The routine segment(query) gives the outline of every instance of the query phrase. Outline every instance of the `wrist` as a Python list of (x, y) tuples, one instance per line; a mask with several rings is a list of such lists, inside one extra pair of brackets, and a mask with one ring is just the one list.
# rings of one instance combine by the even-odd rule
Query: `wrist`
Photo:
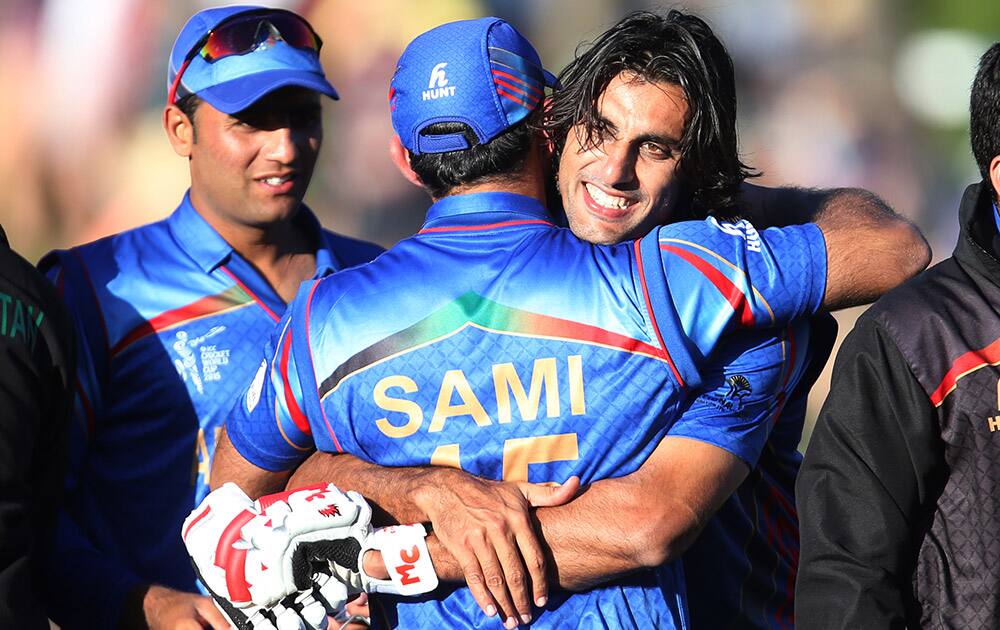
[(363, 570), (365, 574), (372, 578), (382, 580), (387, 580), (390, 578), (380, 551), (374, 550), (368, 550), (363, 557)]
[(453, 480), (457, 475), (461, 475), (461, 471), (448, 468), (433, 467), (425, 469), (415, 476), (410, 493), (414, 504), (422, 514), (420, 520), (435, 522), (444, 507), (444, 492), (449, 491)]

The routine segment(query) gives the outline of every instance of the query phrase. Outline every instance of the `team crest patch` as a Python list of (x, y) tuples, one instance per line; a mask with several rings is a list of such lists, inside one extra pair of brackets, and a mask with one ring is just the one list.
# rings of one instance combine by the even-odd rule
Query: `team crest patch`
[(744, 399), (752, 393), (752, 387), (748, 378), (741, 374), (737, 374), (727, 377), (724, 387), (720, 387), (707, 397), (715, 406), (722, 410), (729, 412), (738, 412), (742, 410), (744, 405)]

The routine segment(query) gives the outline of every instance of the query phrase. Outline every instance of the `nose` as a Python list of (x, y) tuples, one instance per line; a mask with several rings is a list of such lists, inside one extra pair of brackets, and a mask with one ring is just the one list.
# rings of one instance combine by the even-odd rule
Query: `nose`
[(292, 164), (298, 156), (300, 151), (298, 144), (301, 134), (297, 134), (295, 129), (289, 125), (284, 125), (267, 131), (268, 137), (265, 146), (265, 155), (268, 159), (273, 160), (282, 164)]
[(626, 142), (609, 142), (604, 145), (604, 156), (601, 164), (600, 173), (604, 184), (621, 190), (626, 190), (634, 188), (637, 180), (635, 169), (636, 161), (636, 154)]

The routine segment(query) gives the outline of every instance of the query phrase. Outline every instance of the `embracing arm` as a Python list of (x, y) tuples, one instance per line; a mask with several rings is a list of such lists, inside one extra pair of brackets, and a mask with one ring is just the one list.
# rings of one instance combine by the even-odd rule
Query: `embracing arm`
[[(579, 496), (565, 505), (539, 508), (534, 513), (550, 554), (554, 578), (562, 589), (583, 590), (639, 569), (656, 567), (677, 559), (694, 540), (707, 521), (749, 473), (747, 465), (734, 455), (718, 447), (692, 439), (667, 436), (638, 471), (623, 477), (598, 481), (586, 487)], [(462, 565), (433, 535), (427, 543), (439, 578), (445, 581), (460, 581), (467, 578)], [(388, 475), (397, 474), (403, 480), (410, 469), (383, 469)], [(415, 516), (420, 509), (410, 504), (404, 513)], [(308, 475), (292, 481), (296, 486), (314, 478)], [(361, 461), (356, 470), (379, 467)], [(425, 469), (431, 475), (445, 471), (441, 469)], [(465, 473), (452, 471), (474, 479)]]
[(283, 489), (291, 473), (290, 471), (279, 471), (275, 472), (256, 466), (243, 457), (235, 447), (229, 437), (228, 428), (224, 427), (220, 435), (213, 459), (210, 478), (212, 490), (216, 490), (229, 481), (235, 483), (252, 499), (256, 499), (266, 494), (277, 492)]
[(759, 228), (807, 223), (816, 223), (824, 233), (828, 252), (827, 288), (824, 306), (830, 310), (869, 303), (925, 268), (930, 261), (931, 253), (929, 246), (915, 225), (895, 212), (876, 195), (863, 189), (848, 188), (830, 189), (766, 188), (745, 183), (740, 191), (739, 208)]

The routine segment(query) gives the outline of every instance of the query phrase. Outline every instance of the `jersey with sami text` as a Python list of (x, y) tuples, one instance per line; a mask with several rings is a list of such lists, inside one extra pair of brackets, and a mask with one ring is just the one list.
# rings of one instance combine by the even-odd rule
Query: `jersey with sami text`
[[(269, 284), (196, 212), (187, 196), (168, 219), (48, 256), (39, 265), (61, 292), (78, 329), (77, 396), (66, 507), (60, 522), (49, 587), (50, 612), (62, 627), (116, 627), (124, 595), (138, 584), (155, 583), (194, 593), (199, 589), (178, 531), (183, 520), (208, 492), (211, 457), (226, 414), (255, 371), (261, 351), (286, 306)], [(324, 231), (310, 211), (304, 207), (296, 217), (316, 245), (317, 278), (368, 260), (382, 252), (379, 247)]]
[[(424, 228), (374, 262), (304, 287), (281, 323), (253, 382), (226, 425), (235, 448), (253, 464), (273, 471), (291, 468), (313, 449), (349, 453), (383, 466), (448, 465), (489, 479), (559, 481), (578, 474), (583, 483), (629, 474), (638, 468), (666, 434), (701, 440), (733, 452), (753, 467), (763, 449), (776, 408), (774, 392), (797, 383), (803, 364), (788, 356), (789, 321), (818, 309), (825, 287), (825, 249), (820, 231), (813, 225), (757, 233), (748, 223), (690, 222), (659, 228), (641, 241), (612, 247), (593, 246), (550, 224), (546, 210), (535, 200), (507, 193), (483, 193), (445, 198), (431, 208)], [(533, 627), (684, 627), (686, 623), (682, 566), (678, 563), (639, 573), (583, 593), (554, 592)], [(446, 587), (417, 601), (393, 601), (391, 624), (403, 627), (483, 627), (497, 623), (481, 615), (467, 588)], [(752, 331), (740, 346), (726, 334), (741, 328), (777, 328)], [(708, 354), (721, 351), (726, 369), (705, 367)]]

